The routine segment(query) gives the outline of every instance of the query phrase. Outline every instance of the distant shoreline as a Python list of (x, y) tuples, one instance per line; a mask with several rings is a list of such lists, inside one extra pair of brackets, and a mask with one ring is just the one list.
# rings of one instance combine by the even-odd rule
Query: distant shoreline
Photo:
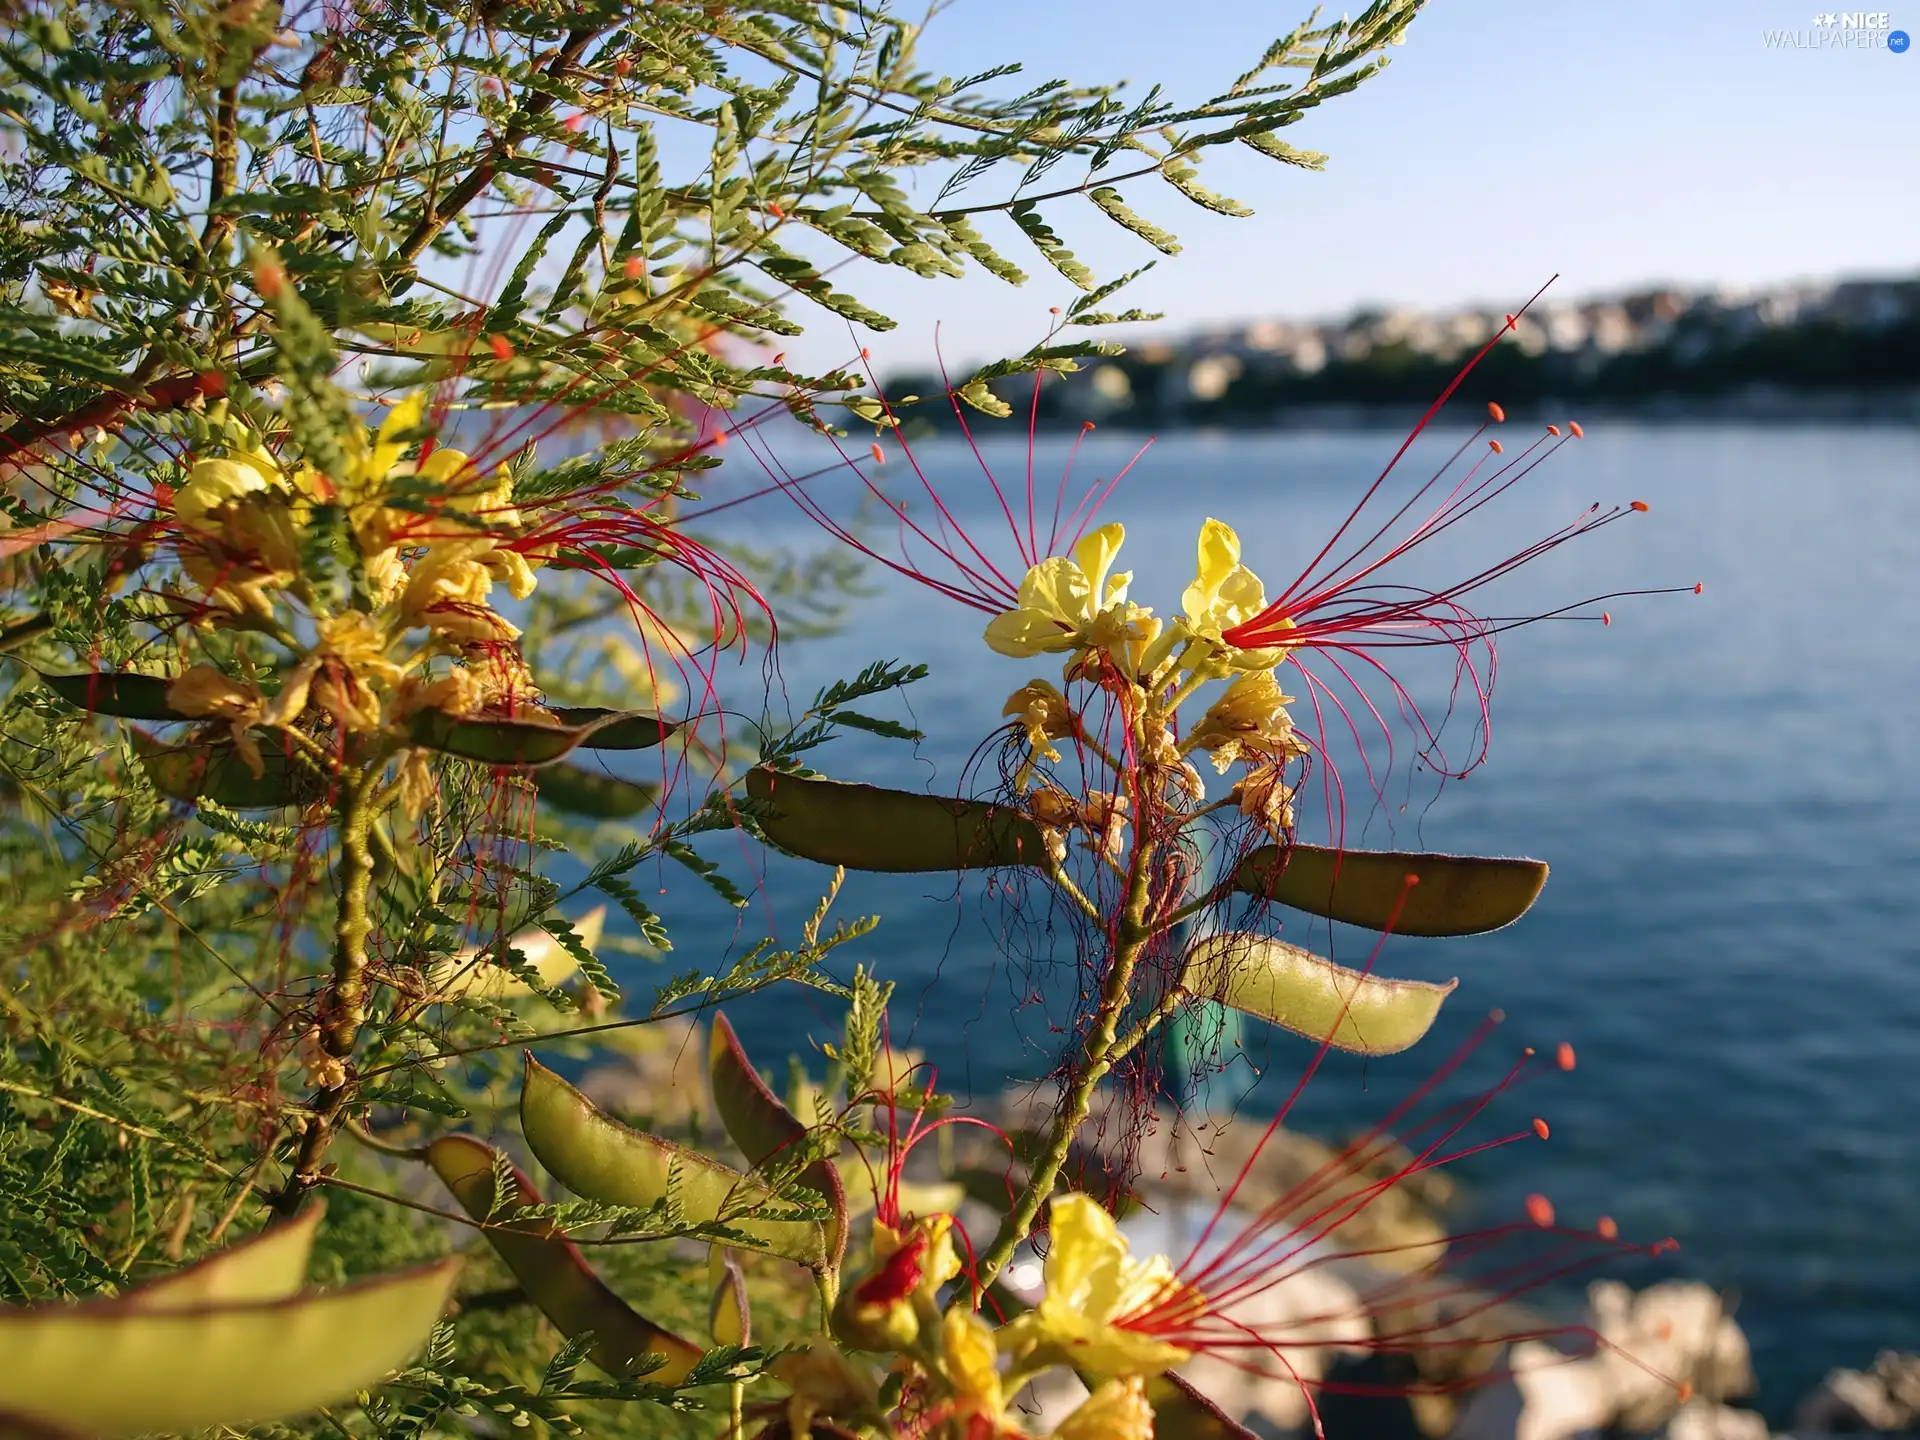
[[(1920, 388), (1890, 391), (1796, 392), (1757, 387), (1743, 392), (1714, 396), (1657, 395), (1641, 400), (1548, 399), (1504, 406), (1509, 426), (1552, 423), (1729, 424), (1794, 427), (1837, 424), (1920, 428)], [(1412, 403), (1318, 401), (1279, 405), (1263, 413), (1242, 411), (1205, 415), (1170, 413), (1135, 415), (1122, 410), (1100, 417), (1096, 430), (1167, 434), (1254, 434), (1278, 432), (1411, 429), (1426, 408)], [(908, 433), (959, 434), (952, 410), (921, 403), (899, 413)], [(966, 410), (966, 423), (978, 436), (999, 435), (1015, 424), (1024, 432), (1030, 416), (1018, 409), (1005, 420)], [(1442, 426), (1479, 423), (1481, 402), (1455, 399), (1434, 418)], [(1084, 427), (1080, 417), (1044, 412), (1033, 422), (1039, 434), (1070, 434)]]

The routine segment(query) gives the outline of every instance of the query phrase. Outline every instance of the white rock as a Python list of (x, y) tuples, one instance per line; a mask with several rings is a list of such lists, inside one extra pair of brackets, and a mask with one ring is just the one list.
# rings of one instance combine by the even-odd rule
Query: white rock
[(1756, 1412), (1736, 1409), (1697, 1396), (1681, 1407), (1667, 1426), (1667, 1440), (1769, 1440), (1769, 1428), (1764, 1418)]
[(1589, 1288), (1589, 1304), (1602, 1345), (1596, 1356), (1616, 1405), (1614, 1423), (1629, 1432), (1653, 1430), (1670, 1420), (1681, 1406), (1679, 1385), (1690, 1384), (1695, 1394), (1713, 1401), (1750, 1393), (1753, 1385), (1750, 1351), (1742, 1331), (1726, 1312), (1720, 1296), (1704, 1283), (1677, 1281), (1663, 1282), (1637, 1293), (1617, 1281), (1598, 1281)]
[(1568, 1440), (1574, 1436), (1602, 1429), (1614, 1413), (1615, 1405), (1605, 1367), (1595, 1359), (1572, 1359), (1547, 1345), (1532, 1340), (1515, 1344), (1508, 1355), (1513, 1383), (1521, 1396), (1521, 1409), (1514, 1431), (1514, 1440)]
[(1865, 1430), (1891, 1432), (1910, 1430), (1920, 1423), (1920, 1357), (1890, 1351), (1880, 1354), (1869, 1371), (1832, 1370), (1818, 1389), (1803, 1401), (1796, 1415), (1796, 1429), (1806, 1432), (1827, 1433)]

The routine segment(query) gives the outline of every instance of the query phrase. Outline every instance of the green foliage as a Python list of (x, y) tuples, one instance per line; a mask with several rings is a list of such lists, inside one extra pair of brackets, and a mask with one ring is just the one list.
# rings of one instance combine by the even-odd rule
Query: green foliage
[[(855, 373), (807, 374), (749, 351), (821, 318), (881, 330), (894, 322), (858, 297), (871, 264), (945, 281), (977, 269), (1020, 285), (1016, 230), (1080, 291), (1074, 324), (1130, 318), (1097, 309), (1141, 271), (1101, 284), (1059, 241), (1055, 219), (1095, 207), (1170, 254), (1173, 238), (1135, 215), (1114, 187), (1152, 181), (1219, 209), (1191, 178), (1198, 152), (1237, 140), (1293, 160), (1272, 133), (1374, 70), (1418, 0), (1385, 0), (1354, 21), (1298, 31), (1228, 91), (1193, 105), (1052, 81), (1003, 94), (1012, 66), (956, 79), (920, 67), (919, 28), (880, 8), (746, 0), (694, 8), (615, 3), (288, 8), (255, 2), (23, 0), (0, 43), (0, 698), (0, 1179), (0, 1307), (116, 1296), (327, 1201), (307, 1277), (323, 1289), (464, 1253), (458, 1308), (408, 1369), (364, 1395), (171, 1414), (180, 1423), (280, 1415), (272, 1433), (396, 1440), (485, 1429), (711, 1436), (741, 1383), (822, 1322), (781, 1261), (752, 1253), (726, 1271), (760, 1350), (720, 1345), (668, 1373), (628, 1368), (609, 1322), (706, 1339), (714, 1291), (684, 1240), (802, 1254), (831, 1288), (846, 1235), (840, 1145), (865, 1141), (891, 986), (832, 962), (879, 921), (827, 921), (837, 881), (792, 943), (701, 944), (677, 972), (614, 967), (621, 947), (657, 960), (675, 941), (641, 887), (680, 883), (732, 928), (749, 895), (717, 860), (739, 827), (782, 823), (764, 795), (739, 805), (710, 784), (742, 757), (692, 716), (713, 655), (832, 628), (865, 581), (851, 555), (778, 552), (679, 525), (717, 455), (703, 415), (888, 418)], [(514, 1051), (534, 1046), (557, 1063), (780, 983), (807, 987), (850, 1007), (826, 1095), (845, 1083), (846, 1110), (793, 1109), (785, 1145), (736, 1172), (694, 1149), (656, 1165), (655, 1183), (544, 1204), (500, 1153), (448, 1211), (429, 1156), (473, 1128), (518, 1146)], [(919, 739), (872, 704), (927, 673), (889, 661), (822, 690), (797, 722), (762, 726), (758, 758), (783, 773), (835, 733)], [(989, 380), (1114, 353), (1108, 345), (1048, 343), (966, 380), (961, 398), (992, 409)], [(426, 554), (469, 565), (453, 604), (484, 636), (389, 617), (435, 599)], [(485, 673), (487, 703), (441, 706), (421, 696)], [(182, 498), (215, 460), (230, 490), (192, 513)], [(591, 422), (602, 441), (556, 461), (550, 435)], [(624, 932), (601, 937), (582, 913), (605, 896)], [(386, 627), (365, 650), (320, 631)]]

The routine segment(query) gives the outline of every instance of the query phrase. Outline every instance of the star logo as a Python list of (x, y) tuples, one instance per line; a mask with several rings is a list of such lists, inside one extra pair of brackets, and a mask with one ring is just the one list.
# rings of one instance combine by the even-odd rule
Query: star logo
[(1831, 12), (1823, 12), (1813, 17), (1813, 24), (1822, 27), (1831, 27), (1837, 23), (1837, 16)]

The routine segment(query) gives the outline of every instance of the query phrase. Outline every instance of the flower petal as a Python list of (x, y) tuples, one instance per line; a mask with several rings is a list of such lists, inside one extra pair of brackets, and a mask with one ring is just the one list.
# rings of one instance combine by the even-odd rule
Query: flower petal
[[(1074, 548), (1073, 559), (1088, 580), (1088, 591), (1096, 606), (1112, 603), (1113, 598), (1106, 595), (1108, 574), (1125, 538), (1124, 526), (1116, 522), (1090, 531)], [(1131, 578), (1130, 573), (1119, 578), (1122, 592)]]
[(1051, 613), (1024, 606), (995, 617), (986, 627), (985, 638), (990, 648), (1003, 655), (1024, 658), (1044, 653), (1067, 651), (1072, 648), (1072, 630)]

